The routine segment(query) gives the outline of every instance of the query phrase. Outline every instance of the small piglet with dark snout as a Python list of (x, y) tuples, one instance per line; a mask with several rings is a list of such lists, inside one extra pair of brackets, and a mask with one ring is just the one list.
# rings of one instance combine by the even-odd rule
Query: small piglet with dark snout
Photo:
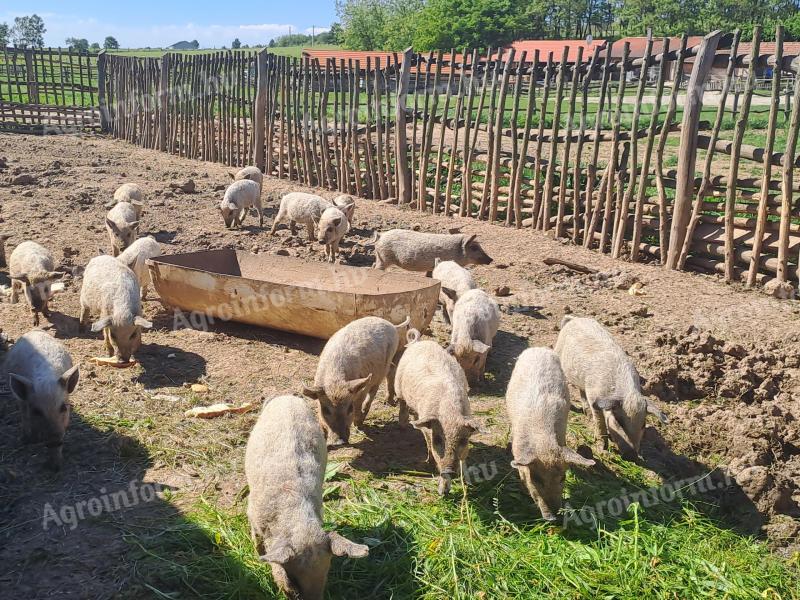
[(339, 243), (348, 231), (350, 226), (346, 212), (352, 207), (350, 206), (341, 206), (343, 207), (330, 206), (322, 212), (317, 228), (317, 242), (325, 245), (325, 257), (328, 262), (335, 262), (339, 249)]
[(510, 422), (513, 460), (512, 466), (518, 470), (521, 478), (545, 520), (555, 521), (561, 505), (566, 469), (569, 465), (588, 467), (594, 465), (594, 461), (583, 457), (566, 446), (566, 433), (570, 404), (566, 381), (558, 357), (552, 350), (545, 348), (531, 348), (524, 351), (516, 361), (506, 393), (506, 404)]
[(442, 306), (442, 314), (446, 323), (450, 325), (455, 303), (460, 296), (473, 289), (477, 289), (477, 285), (470, 271), (453, 261), (441, 261), (438, 257), (435, 261), (435, 266), (432, 273), (432, 277), (440, 281), (443, 290), (446, 288), (454, 292), (449, 295), (443, 291), (440, 292), (440, 302)]
[(11, 392), (21, 405), (21, 435), (23, 443), (44, 442), (48, 449), (48, 467), (58, 471), (63, 464), (62, 448), (70, 416), (69, 396), (76, 388), (80, 372), (62, 343), (43, 331), (33, 331), (24, 335), (13, 345), (6, 358), (4, 369), (7, 373)]
[(290, 599), (322, 600), (333, 555), (360, 558), (368, 556), (368, 547), (353, 542), (335, 532), (328, 532), (323, 529), (323, 484), (327, 461), (325, 437), (313, 412), (302, 398), (287, 395), (274, 398), (265, 405), (249, 437), (245, 455), (245, 472), (249, 488), (247, 514), (256, 550), (262, 561), (270, 564), (276, 584)]
[(387, 402), (391, 404), (394, 398), (394, 358), (402, 350), (401, 337), (410, 323), (410, 317), (397, 326), (380, 317), (368, 316), (354, 321), (337, 331), (329, 340), (321, 353), (313, 386), (304, 386), (303, 394), (318, 401), (322, 427), (328, 433), (328, 442), (332, 445), (340, 445), (348, 442), (352, 423), (361, 428), (383, 379), (387, 381)]
[(137, 239), (139, 223), (138, 215), (140, 211), (130, 202), (122, 201), (115, 204), (108, 212), (106, 218), (106, 226), (111, 246), (112, 254), (115, 258)]
[(418, 417), (410, 424), (423, 432), (428, 450), (428, 460), (433, 460), (439, 471), (438, 491), (442, 495), (449, 493), (452, 478), (460, 472), (459, 467), (469, 453), (469, 438), (480, 429), (478, 423), (472, 418), (467, 391), (468, 387), (464, 373), (454, 358), (435, 342), (429, 341), (415, 341), (408, 345), (398, 363), (395, 381), (395, 391), (400, 408), (399, 419), (400, 425), (406, 427), (409, 422), (409, 412)]
[(49, 250), (34, 241), (25, 241), (17, 246), (10, 255), (9, 264), (10, 278), (12, 283), (10, 303), (17, 303), (19, 299), (19, 291), (23, 290), (31, 312), (33, 316), (33, 326), (39, 326), (39, 312), (49, 318), (49, 302), (53, 295), (52, 285), (56, 280), (61, 278), (64, 274), (54, 270), (54, 259)]
[(454, 234), (437, 234), (398, 229), (394, 229), (379, 234), (375, 247), (376, 260), (375, 268), (384, 270), (393, 265), (409, 271), (433, 272), (437, 257), (442, 261), (453, 261), (462, 266), (469, 264), (489, 265), (492, 261), (476, 240), (476, 235)]
[(639, 375), (632, 361), (610, 333), (596, 320), (589, 318), (579, 318), (568, 315), (563, 318), (555, 349), (559, 356), (564, 373), (568, 382), (579, 389), (588, 409), (592, 413), (598, 439), (603, 449), (607, 449), (609, 438), (617, 445), (623, 457), (630, 459), (638, 458), (648, 412), (663, 422), (667, 421), (666, 417), (641, 391)]

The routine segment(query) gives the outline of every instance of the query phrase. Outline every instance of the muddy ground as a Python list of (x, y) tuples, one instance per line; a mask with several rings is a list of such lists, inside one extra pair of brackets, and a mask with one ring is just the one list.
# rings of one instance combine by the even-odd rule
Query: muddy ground
[[(8, 396), (0, 396), (0, 593), (4, 597), (44, 598), (57, 586), (63, 597), (112, 597), (122, 590), (137, 598), (137, 549), (126, 534), (180, 517), (180, 510), (210, 492), (225, 506), (242, 494), (244, 445), (256, 413), (208, 421), (185, 420), (182, 412), (193, 405), (222, 401), (258, 403), (279, 392), (296, 391), (313, 373), (321, 341), (232, 323), (217, 324), (209, 331), (179, 330), (151, 292), (144, 309), (156, 328), (145, 335), (138, 366), (126, 371), (94, 366), (87, 360), (102, 353), (101, 338), (77, 333), (80, 268), (108, 244), (103, 224), (104, 205), (121, 182), (137, 182), (146, 189), (148, 207), (140, 230), (155, 236), (169, 253), (233, 246), (253, 252), (280, 252), (321, 261), (320, 249), (282, 230), (273, 238), (250, 217), (243, 231), (225, 231), (216, 207), (231, 170), (221, 165), (177, 158), (99, 137), (62, 136), (42, 137), (0, 134), (0, 233), (9, 235), (8, 249), (30, 238), (50, 248), (65, 273), (66, 290), (52, 302), (53, 315), (41, 325), (63, 340), (82, 369), (61, 473), (42, 470), (43, 451), (17, 445), (18, 409)], [(648, 467), (666, 480), (720, 468), (735, 476), (737, 484), (719, 499), (737, 528), (768, 537), (776, 552), (789, 553), (798, 548), (800, 488), (800, 302), (776, 300), (705, 275), (669, 272), (653, 265), (623, 263), (528, 230), (515, 230), (471, 220), (428, 215), (362, 199), (342, 253), (345, 264), (371, 265), (373, 231), (401, 227), (441, 233), (458, 226), (464, 233), (476, 233), (495, 264), (473, 268), (477, 281), (488, 291), (507, 285), (511, 295), (498, 297), (504, 317), (487, 366), (487, 381), (474, 391), (475, 412), (487, 422), (489, 430), (475, 441), (504, 446), (507, 436), (502, 398), (515, 357), (527, 346), (553, 344), (565, 313), (594, 316), (607, 325), (636, 361), (649, 390), (670, 417), (669, 425), (648, 428), (643, 450)], [(351, 469), (392, 469), (408, 447), (417, 457), (421, 438), (410, 438), (396, 428), (394, 412), (379, 404), (364, 433), (356, 435), (352, 446), (332, 452), (331, 459), (348, 461)], [(172, 490), (171, 500), (139, 498), (132, 507), (84, 520), (75, 536), (69, 523), (43, 520), (48, 508), (66, 506), (144, 481), (158, 483)], [(33, 326), (25, 306), (0, 303), (0, 328), (14, 340)], [(587, 276), (541, 262), (546, 257), (565, 259), (599, 270)], [(265, 194), (305, 188), (272, 178), (265, 182)], [(437, 314), (431, 333), (444, 344), (448, 333)], [(389, 431), (383, 446), (371, 443), (377, 426)], [(195, 394), (187, 385), (200, 382), (208, 386), (209, 393)], [(644, 284), (642, 297), (627, 293), (636, 280)], [(267, 208), (267, 228), (277, 208), (272, 201)], [(192, 194), (176, 189), (192, 179)], [(0, 268), (0, 284), (8, 285), (7, 271)]]

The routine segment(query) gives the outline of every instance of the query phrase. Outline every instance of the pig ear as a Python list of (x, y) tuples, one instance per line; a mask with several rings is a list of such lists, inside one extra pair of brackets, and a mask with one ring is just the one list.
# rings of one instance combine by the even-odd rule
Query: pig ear
[(110, 219), (106, 217), (106, 224), (116, 235), (120, 234), (120, 230), (116, 223)]
[(313, 399), (318, 399), (324, 395), (324, 391), (322, 386), (311, 386), (311, 387), (304, 385), (302, 392), (306, 397)]
[(276, 541), (264, 555), (260, 556), (260, 560), (263, 562), (274, 563), (282, 565), (286, 563), (293, 558), (296, 554), (292, 547), (284, 542)]
[[(629, 447), (632, 452), (636, 453), (634, 446), (627, 433), (617, 419), (613, 412), (605, 410), (604, 415), (606, 422), (607, 428), (617, 434), (622, 439), (623, 443)], [(624, 449), (622, 449), (624, 453)]]
[(453, 344), (449, 344), (447, 348), (446, 349), (447, 353), (452, 356), (455, 356), (456, 350), (455, 346)]
[(339, 226), (341, 224), (342, 218), (343, 217), (335, 217), (337, 218), (333, 219), (333, 223), (335, 226)]
[(231, 172), (228, 172), (229, 175), (232, 180), (235, 180), (235, 174)]
[(131, 203), (134, 207), (140, 208), (144, 206), (144, 205), (142, 202), (134, 200), (132, 200)]
[(131, 229), (137, 229), (139, 226), (139, 221), (133, 221), (128, 224), (128, 228)]
[(584, 457), (577, 452), (564, 446), (561, 451), (563, 459), (570, 465), (585, 467), (589, 467), (595, 465), (595, 461)]
[(593, 404), (597, 409), (608, 411), (612, 410), (614, 408), (620, 404), (620, 400), (617, 398), (602, 398), (594, 401)]
[(9, 373), (8, 376), (10, 389), (13, 395), (20, 401), (26, 401), (30, 393), (32, 386), (32, 381), (25, 377), (11, 373)]
[(512, 468), (518, 469), (527, 467), (531, 464), (532, 460), (528, 462), (518, 461), (516, 460), (512, 460), (510, 464)]
[(151, 329), (153, 326), (152, 322), (148, 321), (139, 315), (134, 318), (134, 325), (138, 326), (144, 329)]
[(20, 281), (26, 284), (30, 284), (30, 282), (27, 273), (22, 273), (14, 275), (10, 275), (10, 279)]
[(479, 340), (472, 340), (472, 351), (482, 355), (486, 354), (490, 351), (491, 347)]
[(449, 298), (454, 301), (458, 300), (457, 299), (457, 292), (453, 289), (442, 286), (441, 288), (441, 292), (447, 296)]
[(463, 245), (465, 248), (473, 241), (474, 241), (478, 234), (468, 235), (464, 235)]
[(667, 424), (668, 420), (667, 416), (653, 403), (648, 398), (647, 403), (647, 413), (655, 416), (659, 419), (662, 424)]
[(77, 364), (64, 373), (59, 380), (59, 382), (64, 389), (70, 394), (74, 391), (78, 383), (79, 377), (79, 368)]
[(422, 428), (432, 429), (434, 424), (438, 419), (434, 417), (434, 418), (421, 419), (411, 422), (412, 426), (417, 429), (424, 429)]
[(53, 271), (52, 272), (48, 272), (46, 275), (46, 279), (51, 280), (55, 280), (60, 279), (64, 276), (64, 272)]
[(107, 327), (111, 324), (111, 317), (104, 317), (92, 324), (91, 329), (92, 332), (96, 333), (101, 331)]
[(478, 421), (474, 419), (469, 419), (465, 421), (464, 426), (468, 431), (470, 436), (476, 433), (482, 433), (484, 432), (482, 424)]
[(351, 380), (346, 383), (350, 392), (354, 394), (360, 393), (362, 391), (367, 387), (372, 378), (372, 374), (370, 374), (366, 377), (361, 379)]
[(116, 204), (117, 203), (116, 199), (113, 199), (105, 204), (104, 203), (104, 208), (109, 209), (113, 208)]
[(434, 267), (438, 266), (441, 262), (442, 262), (440, 257), (435, 257), (434, 262)]
[(330, 549), (333, 554), (340, 557), (345, 556), (352, 558), (362, 558), (368, 556), (369, 550), (368, 546), (354, 543), (336, 532), (329, 532), (328, 536), (330, 544)]

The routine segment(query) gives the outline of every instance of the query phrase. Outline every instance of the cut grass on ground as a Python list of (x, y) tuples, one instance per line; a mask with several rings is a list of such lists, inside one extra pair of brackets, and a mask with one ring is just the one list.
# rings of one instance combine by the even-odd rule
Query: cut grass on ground
[[(800, 598), (796, 567), (770, 555), (764, 544), (738, 535), (702, 512), (707, 506), (684, 501), (647, 508), (632, 504), (618, 521), (606, 521), (599, 530), (580, 528), (563, 530), (535, 519), (537, 513), (515, 474), (500, 466), (494, 479), (464, 487), (456, 483), (452, 497), (437, 498), (431, 479), (403, 476), (382, 480), (343, 480), (340, 487), (330, 487), (325, 514), (328, 527), (370, 547), (370, 557), (360, 560), (334, 559), (328, 586), (328, 598), (423, 598), (427, 599), (518, 598)], [(147, 586), (164, 599), (188, 593), (201, 598), (279, 598), (268, 565), (259, 562), (250, 539), (243, 494), (233, 508), (224, 511), (208, 499), (200, 500), (181, 522), (151, 537), (139, 534), (130, 539), (142, 552), (141, 572), (146, 574)], [(616, 459), (610, 466), (616, 473), (569, 475), (568, 482), (573, 502), (620, 495), (620, 477), (629, 491), (645, 483), (639, 468)]]

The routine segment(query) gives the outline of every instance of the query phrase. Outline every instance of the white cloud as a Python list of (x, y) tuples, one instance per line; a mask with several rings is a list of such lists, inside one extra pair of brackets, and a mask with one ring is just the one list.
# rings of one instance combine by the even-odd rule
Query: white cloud
[[(102, 44), (105, 37), (110, 35), (115, 37), (123, 48), (158, 47), (165, 47), (182, 40), (198, 40), (202, 47), (214, 47), (229, 46), (235, 38), (248, 45), (266, 45), (271, 38), (297, 32), (301, 29), (293, 24), (258, 23), (235, 25), (207, 25), (190, 22), (181, 24), (168, 24), (147, 26), (125, 25), (106, 23), (94, 18), (83, 18), (71, 15), (51, 13), (46, 14), (42, 13), (46, 25), (45, 44), (51, 46), (63, 46), (67, 37), (78, 37)], [(0, 22), (13, 20), (17, 13), (0, 14)], [(318, 27), (317, 33), (327, 29)]]

